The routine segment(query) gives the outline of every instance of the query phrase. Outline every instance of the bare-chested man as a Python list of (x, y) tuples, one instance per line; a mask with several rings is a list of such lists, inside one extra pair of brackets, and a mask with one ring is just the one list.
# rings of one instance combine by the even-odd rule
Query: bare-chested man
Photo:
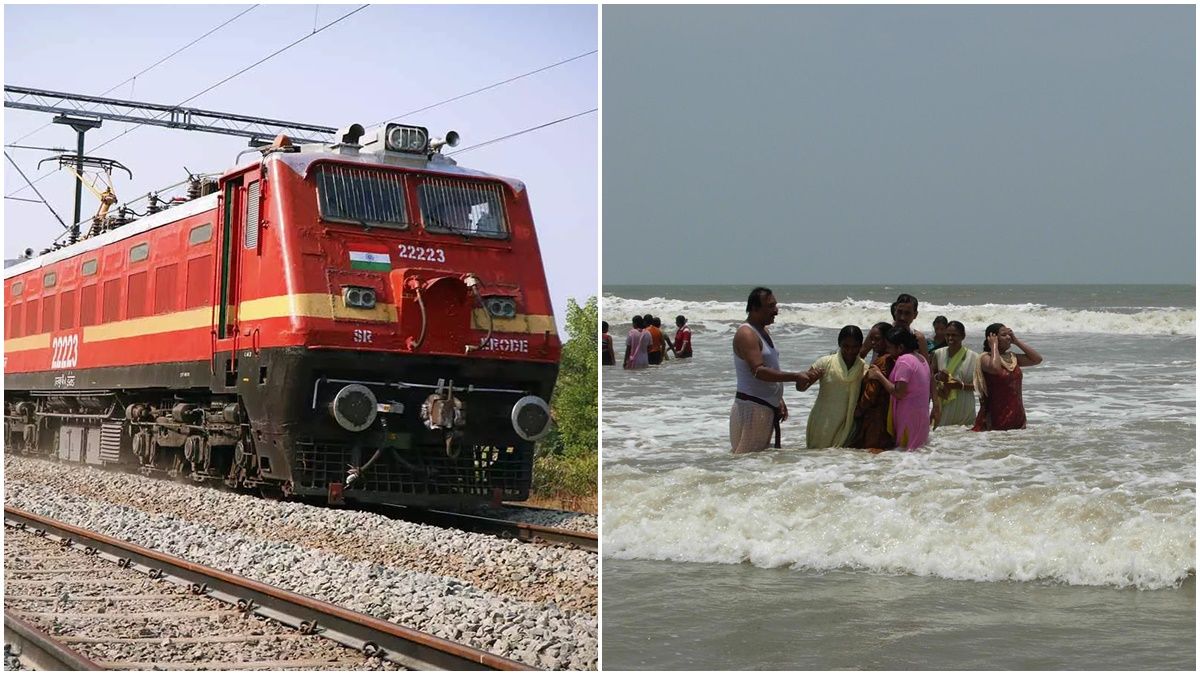
[[(933, 364), (926, 339), (923, 333), (911, 326), (918, 316), (918, 299), (909, 294), (902, 292), (891, 306), (891, 315), (893, 319), (894, 326), (905, 328), (916, 337), (921, 357), (929, 364)], [(935, 429), (940, 422), (941, 414), (941, 401), (935, 394), (936, 389), (932, 385), (930, 389), (931, 409), (931, 423)]]

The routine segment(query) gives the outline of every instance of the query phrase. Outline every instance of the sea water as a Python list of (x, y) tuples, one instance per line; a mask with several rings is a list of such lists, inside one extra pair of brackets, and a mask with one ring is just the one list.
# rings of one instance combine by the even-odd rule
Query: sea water
[(606, 287), (602, 310), (620, 357), (632, 315), (651, 313), (673, 327), (677, 313), (689, 318), (696, 357), (637, 372), (609, 366), (603, 373), (603, 576), (604, 668), (626, 668), (1187, 668), (1195, 667), (1195, 290), (1193, 286), (774, 287), (780, 312), (771, 328), (785, 370), (802, 370), (834, 349), (842, 325), (868, 326), (889, 318), (888, 304), (904, 291), (921, 300), (916, 327), (932, 336), (931, 320), (939, 313), (967, 325), (966, 346), (981, 351), (985, 325), (1001, 321), (1044, 356), (1044, 364), (1024, 370), (1027, 430), (975, 434), (966, 428), (940, 428), (922, 451), (873, 454), (847, 449), (804, 450), (804, 427), (818, 389), (785, 392), (790, 413), (781, 450), (736, 457), (729, 453), (728, 418), (735, 386), (730, 341), (745, 316), (746, 287)]

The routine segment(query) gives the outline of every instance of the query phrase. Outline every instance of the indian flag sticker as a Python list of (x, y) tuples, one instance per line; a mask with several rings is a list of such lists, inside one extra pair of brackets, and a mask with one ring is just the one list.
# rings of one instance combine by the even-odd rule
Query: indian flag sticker
[(349, 251), (351, 269), (375, 271), (390, 271), (392, 267), (390, 253), (386, 247), (365, 246), (360, 244), (356, 244)]

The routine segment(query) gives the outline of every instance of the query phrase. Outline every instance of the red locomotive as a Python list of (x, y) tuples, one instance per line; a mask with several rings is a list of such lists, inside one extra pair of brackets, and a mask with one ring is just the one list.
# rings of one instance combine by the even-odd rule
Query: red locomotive
[(98, 220), (92, 236), (4, 270), (6, 447), (86, 463), (137, 466), (143, 471), (306, 497), (432, 506), (528, 497), (535, 440), (549, 428), (549, 406), (561, 351), (525, 185), (458, 166), (424, 128), (389, 124), (368, 135), (359, 124), (339, 130), (336, 144), (294, 146), (282, 136), (258, 158), (190, 191), (191, 200), (111, 229)]

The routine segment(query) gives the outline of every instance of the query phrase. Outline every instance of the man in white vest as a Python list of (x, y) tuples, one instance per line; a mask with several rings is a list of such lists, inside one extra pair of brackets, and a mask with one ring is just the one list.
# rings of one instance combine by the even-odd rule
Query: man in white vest
[(734, 364), (737, 381), (737, 391), (730, 418), (730, 439), (732, 451), (736, 454), (761, 451), (769, 448), (773, 431), (776, 449), (781, 447), (781, 422), (787, 419), (787, 409), (782, 396), (784, 382), (813, 383), (823, 374), (818, 369), (803, 373), (781, 371), (779, 363), (779, 353), (766, 329), (778, 313), (777, 301), (770, 289), (758, 286), (750, 293), (747, 303), (747, 320), (737, 329), (733, 342)]

